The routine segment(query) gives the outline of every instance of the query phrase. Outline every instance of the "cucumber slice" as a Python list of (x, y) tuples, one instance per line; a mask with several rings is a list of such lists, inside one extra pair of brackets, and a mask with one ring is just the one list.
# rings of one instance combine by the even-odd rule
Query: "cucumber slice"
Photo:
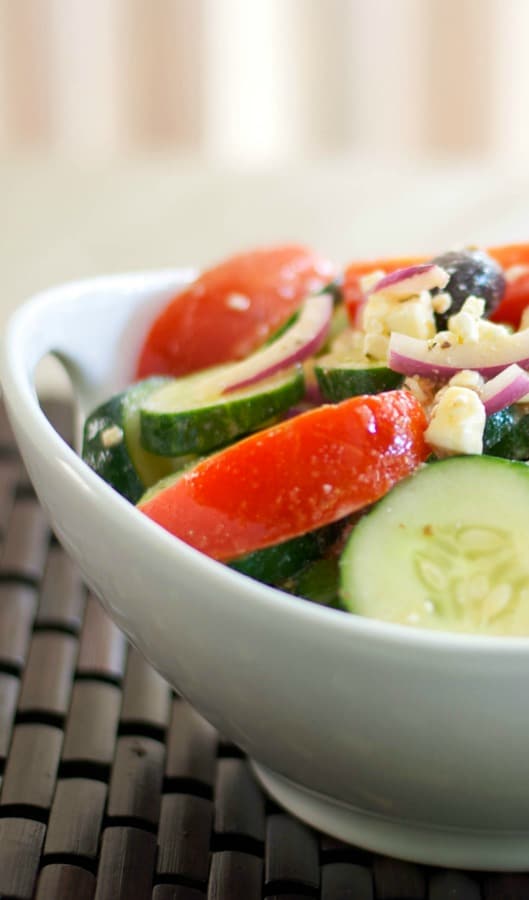
[(270, 585), (280, 585), (287, 579), (292, 577), (302, 571), (309, 562), (321, 558), (325, 552), (338, 538), (343, 527), (343, 522), (335, 522), (313, 531), (280, 543), (258, 550), (237, 558), (229, 563), (230, 567), (246, 575)]
[(510, 455), (502, 453), (496, 453), (495, 447), (508, 436), (516, 425), (520, 417), (515, 406), (508, 406), (492, 414), (487, 417), (483, 437), (483, 453), (502, 456), (510, 458)]
[(513, 406), (494, 414), (499, 417), (503, 412), (504, 416), (502, 423), (503, 428), (499, 429), (498, 439), (491, 446), (486, 442), (487, 424), (485, 428), (484, 441), (484, 452), (496, 456), (513, 460), (529, 460), (529, 414), (521, 415)]
[(243, 389), (222, 393), (228, 366), (221, 366), (194, 375), (172, 380), (159, 390), (151, 394), (141, 407), (141, 439), (144, 447), (153, 453), (168, 456), (187, 454), (202, 454), (224, 445), (266, 423), (298, 402), (304, 396), (304, 375), (300, 366), (278, 374)]
[(441, 630), (506, 635), (527, 635), (529, 630), (529, 470), (526, 464), (485, 456), (451, 458), (428, 465), (395, 487), (356, 525), (340, 561), (342, 599), (351, 612), (385, 621)]
[(334, 608), (343, 608), (339, 595), (339, 563), (337, 558), (332, 557), (325, 559), (319, 559), (309, 564), (297, 575), (289, 579), (281, 585), (282, 589), (294, 595), (316, 603)]
[(327, 293), (331, 295), (335, 309), (341, 307), (344, 314), (344, 319), (343, 317), (344, 325), (349, 322), (347, 312), (343, 303), (343, 276), (339, 276), (339, 277), (330, 282), (318, 291), (317, 293), (322, 294)]
[(331, 355), (333, 345), (337, 338), (349, 330), (349, 320), (346, 308), (339, 298), (339, 294), (340, 288), (338, 287), (333, 290), (330, 285), (326, 292), (332, 294), (334, 305), (329, 332), (320, 352), (320, 359), (325, 355)]
[(330, 355), (316, 361), (314, 370), (321, 393), (326, 400), (333, 402), (338, 402), (353, 396), (368, 394), (373, 394), (398, 388), (402, 385), (403, 379), (402, 375), (381, 364), (374, 364), (370, 365), (364, 362), (338, 360)]
[(153, 377), (137, 383), (123, 392), (112, 397), (91, 413), (87, 418), (84, 426), (82, 456), (86, 463), (122, 495), (135, 504), (147, 488), (184, 463), (182, 459), (163, 459), (146, 451), (140, 443), (140, 405), (153, 393), (167, 383), (167, 378)]

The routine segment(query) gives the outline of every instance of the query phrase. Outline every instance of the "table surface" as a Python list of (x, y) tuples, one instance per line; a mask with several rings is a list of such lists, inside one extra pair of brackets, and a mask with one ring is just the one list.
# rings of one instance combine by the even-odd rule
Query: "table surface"
[[(104, 273), (151, 268), (208, 264), (233, 251), (257, 245), (292, 240), (305, 241), (341, 264), (354, 257), (397, 253), (441, 251), (463, 243), (502, 243), (529, 238), (529, 175), (522, 171), (492, 169), (483, 164), (439, 162), (397, 168), (357, 159), (339, 159), (258, 170), (223, 170), (186, 159), (149, 158), (96, 164), (31, 159), (0, 162), (0, 334), (10, 313), (32, 293), (60, 282)], [(67, 390), (57, 366), (46, 366), (41, 377), (42, 389)]]
[[(17, 455), (9, 428), (0, 406), (0, 897), (4, 900), (299, 900), (518, 900), (529, 897), (529, 875), (469, 872), (435, 869), (382, 857), (319, 834), (281, 810), (261, 792), (240, 749), (224, 738), (177, 695), (125, 639), (81, 581), (78, 572), (54, 538)], [(64, 435), (70, 432), (70, 417), (65, 403), (48, 403), (47, 413)]]

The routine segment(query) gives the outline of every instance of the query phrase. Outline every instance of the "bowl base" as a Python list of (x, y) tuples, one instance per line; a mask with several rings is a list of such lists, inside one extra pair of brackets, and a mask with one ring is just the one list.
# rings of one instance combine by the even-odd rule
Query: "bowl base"
[(356, 846), (382, 854), (417, 863), (454, 868), (496, 871), (529, 871), (529, 831), (445, 828), (383, 817), (344, 803), (306, 788), (252, 760), (252, 768), (258, 780), (269, 795), (288, 811), (316, 829)]

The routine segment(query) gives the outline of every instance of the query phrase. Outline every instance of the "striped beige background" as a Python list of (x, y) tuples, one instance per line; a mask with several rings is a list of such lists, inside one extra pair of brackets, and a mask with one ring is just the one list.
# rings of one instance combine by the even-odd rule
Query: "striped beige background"
[(529, 154), (529, 0), (0, 0), (0, 155), (24, 151), (103, 157), (159, 151), (231, 162), (263, 162), (352, 153), (400, 158), (461, 155), (521, 161)]

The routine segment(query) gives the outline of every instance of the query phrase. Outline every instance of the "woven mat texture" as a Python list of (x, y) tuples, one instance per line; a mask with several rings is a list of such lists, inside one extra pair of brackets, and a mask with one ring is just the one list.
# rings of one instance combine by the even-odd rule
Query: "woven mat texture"
[[(499, 875), (431, 869), (378, 856), (316, 833), (267, 800), (254, 780), (243, 753), (221, 736), (164, 682), (133, 648), (82, 584), (78, 572), (54, 538), (17, 455), (5, 414), (0, 408), (0, 884), (0, 898), (14, 900), (259, 900), (423, 900), (521, 900), (529, 897), (529, 875)], [(70, 434), (70, 416), (64, 404), (48, 403), (46, 412), (65, 436)]]

